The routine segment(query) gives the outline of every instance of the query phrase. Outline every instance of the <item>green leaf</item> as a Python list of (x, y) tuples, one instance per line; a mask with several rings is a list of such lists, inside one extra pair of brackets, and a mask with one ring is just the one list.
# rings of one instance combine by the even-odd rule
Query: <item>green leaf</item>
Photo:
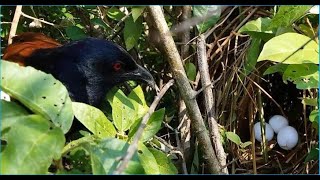
[(319, 148), (312, 148), (305, 159), (304, 163), (305, 162), (308, 162), (312, 160), (319, 160)]
[(242, 143), (241, 141), (240, 146), (242, 149), (243, 149), (252, 144), (252, 142), (250, 141), (249, 141)]
[(279, 72), (283, 74), (288, 66), (289, 66), (288, 64), (276, 63), (278, 64), (269, 67), (263, 74), (264, 76), (269, 74), (273, 74), (274, 73)]
[(193, 6), (193, 15), (194, 17), (205, 18), (197, 25), (197, 29), (198, 29), (200, 34), (204, 32), (215, 25), (218, 20), (219, 20), (221, 12), (221, 6), (215, 5), (208, 5), (200, 6), (196, 5), (198, 6)]
[(316, 98), (301, 98), (302, 100), (302, 104), (312, 106), (318, 106), (318, 99)]
[(145, 8), (145, 6), (136, 6), (131, 8), (133, 9), (131, 10), (132, 12), (133, 21), (135, 22), (141, 15), (143, 12)]
[(136, 115), (137, 112), (135, 111), (134, 106), (130, 100), (119, 88), (114, 95), (109, 101), (111, 105), (112, 109), (112, 114), (113, 122), (117, 129), (121, 132), (123, 132), (129, 129), (134, 122)]
[(138, 156), (142, 166), (144, 169), (146, 174), (160, 174), (160, 170), (159, 169), (158, 164), (155, 158), (151, 152), (149, 150), (143, 143), (139, 143), (138, 150)]
[(80, 28), (76, 26), (70, 26), (66, 28), (66, 33), (68, 37), (72, 40), (78, 40), (86, 38), (87, 36), (83, 30), (83, 29)]
[(92, 106), (83, 103), (73, 102), (72, 104), (75, 117), (88, 129), (95, 135), (96, 135), (101, 138), (110, 137), (114, 137), (117, 133), (113, 125), (107, 118), (102, 111)]
[[(163, 108), (156, 111), (150, 116), (150, 117), (144, 130), (141, 138), (141, 142), (144, 142), (148, 140), (154, 136), (161, 128), (161, 125), (164, 117), (165, 111), (165, 109)], [(135, 123), (129, 133), (129, 137), (132, 138), (138, 129), (141, 123), (141, 121), (138, 122), (140, 123)]]
[(107, 13), (107, 16), (112, 19), (115, 20), (120, 21), (125, 15), (124, 13), (120, 11), (117, 7), (113, 7), (109, 9)]
[(141, 36), (143, 28), (142, 19), (143, 18), (139, 18), (135, 21), (134, 22), (132, 15), (125, 20), (124, 34), (124, 38), (127, 51), (128, 50), (132, 49), (138, 42), (140, 36)]
[[(129, 144), (122, 140), (121, 140), (114, 138), (107, 138), (105, 139), (100, 141), (96, 144), (91, 144), (86, 147), (85, 147), (90, 153), (92, 166), (92, 170), (93, 174), (112, 174), (116, 169), (121, 161), (121, 156), (122, 158), (125, 154), (126, 155)], [(144, 174), (144, 172), (143, 167), (142, 167), (136, 152), (134, 154), (133, 158), (129, 161), (128, 165), (124, 172), (124, 174)]]
[[(59, 159), (61, 155), (63, 147), (65, 143), (65, 138), (63, 133), (60, 128), (55, 127), (51, 125), (51, 123), (39, 115), (27, 115), (29, 116), (24, 116), (8, 118), (2, 119), (2, 125), (9, 127), (9, 131), (6, 133), (7, 137), (7, 144), (5, 148), (1, 153), (1, 174), (43, 174), (47, 173), (53, 159)], [(12, 123), (13, 120), (16, 123)]]
[(68, 19), (74, 19), (73, 15), (69, 13), (64, 13), (64, 16)]
[(158, 164), (159, 168), (160, 174), (177, 174), (178, 172), (176, 168), (173, 163), (172, 163), (170, 158), (164, 153), (163, 152), (153, 148), (149, 148), (149, 151), (152, 153), (156, 160)]
[(274, 37), (265, 44), (262, 51), (259, 56), (258, 61), (268, 60), (276, 62), (280, 62), (286, 64), (293, 64), (312, 63), (317, 64), (319, 63), (318, 44), (312, 40), (308, 37), (297, 33), (286, 33), (279, 36)]
[(60, 81), (56, 80), (53, 76), (45, 73), (41, 71), (37, 70), (30, 66), (26, 67), (19, 66), (18, 64), (1, 60), (1, 88), (13, 98), (19, 101), (33, 112), (39, 114), (43, 116), (47, 119), (52, 121), (56, 126), (61, 127), (64, 133), (68, 132), (71, 126), (73, 120), (72, 103), (67, 90)]
[(128, 97), (132, 103), (136, 112), (135, 114), (136, 116), (132, 119), (134, 119), (134, 123), (144, 116), (147, 112), (149, 108), (147, 104), (146, 103), (143, 91), (141, 87), (142, 86), (138, 86), (132, 90), (128, 96)]
[(240, 145), (241, 141), (240, 137), (236, 134), (233, 132), (226, 132), (226, 137), (233, 142), (238, 145)]
[(5, 101), (6, 100), (1, 100), (1, 118), (3, 119), (7, 118), (14, 117), (24, 116), (29, 114), (25, 108), (13, 101), (9, 102)]
[(274, 33), (272, 31), (268, 30), (268, 27), (271, 21), (271, 19), (269, 18), (259, 18), (255, 20), (253, 20), (248, 22), (238, 30), (239, 33), (246, 34), (250, 35), (252, 38), (259, 39), (261, 39), (266, 42), (267, 41), (273, 37), (274, 37)]
[(256, 65), (257, 61), (260, 51), (261, 40), (256, 38), (253, 38), (251, 42), (250, 46), (247, 53), (246, 60), (244, 64), (244, 71), (245, 75), (247, 75), (253, 71)]
[(279, 6), (279, 9), (276, 15), (273, 17), (271, 22), (269, 28), (270, 29), (281, 27), (286, 27), (290, 26), (296, 21), (306, 14), (308, 11), (312, 6), (302, 5), (291, 5), (287, 6)]
[(285, 71), (283, 75), (283, 81), (286, 82), (287, 80), (291, 81), (295, 84), (298, 89), (303, 89), (318, 88), (319, 83), (318, 80), (319, 80), (318, 65), (314, 64), (310, 64), (306, 63), (308, 64), (290, 64)]
[(310, 113), (309, 118), (309, 120), (312, 122), (318, 122), (318, 110), (314, 110)]
[(186, 63), (185, 66), (187, 76), (189, 80), (194, 81), (195, 81), (196, 77), (196, 73), (197, 73), (196, 67), (193, 63), (189, 62), (190, 63)]
[(111, 28), (104, 22), (103, 21), (101, 18), (92, 18), (94, 19), (90, 19), (91, 23), (94, 25), (98, 25), (106, 30), (110, 30)]

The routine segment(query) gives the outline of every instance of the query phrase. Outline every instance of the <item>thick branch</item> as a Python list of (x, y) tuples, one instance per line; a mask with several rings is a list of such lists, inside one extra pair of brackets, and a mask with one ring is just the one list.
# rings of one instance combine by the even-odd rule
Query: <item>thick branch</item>
[(222, 169), (222, 172), (228, 174), (228, 170), (226, 166), (226, 155), (224, 151), (219, 131), (218, 124), (215, 118), (214, 105), (212, 89), (207, 86), (207, 85), (212, 83), (211, 82), (209, 72), (209, 68), (207, 60), (206, 49), (205, 40), (203, 35), (200, 35), (198, 39), (197, 45), (198, 63), (201, 79), (202, 87), (208, 87), (203, 90), (204, 98), (205, 102), (204, 100), (207, 115), (208, 119), (208, 123), (210, 128), (210, 134), (212, 135), (213, 143), (215, 147), (215, 151), (221, 167), (226, 167)]
[(195, 98), (194, 99), (194, 92), (190, 85), (183, 66), (182, 61), (179, 54), (174, 41), (171, 35), (167, 24), (160, 6), (149, 6), (148, 10), (150, 13), (153, 24), (149, 24), (149, 26), (153, 26), (158, 29), (159, 35), (160, 40), (163, 47), (164, 52), (167, 57), (174, 77), (176, 81), (181, 95), (186, 105), (189, 116), (191, 120), (193, 132), (194, 132), (199, 142), (199, 147), (203, 154), (203, 158), (206, 162), (209, 173), (218, 174), (216, 173), (221, 173), (219, 163), (216, 156), (211, 143), (209, 135), (204, 123), (199, 107)]

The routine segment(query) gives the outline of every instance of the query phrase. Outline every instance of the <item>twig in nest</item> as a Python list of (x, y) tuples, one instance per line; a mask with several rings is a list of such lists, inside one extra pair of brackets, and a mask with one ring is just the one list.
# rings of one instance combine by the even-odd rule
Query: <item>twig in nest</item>
[(124, 171), (128, 164), (131, 159), (136, 151), (138, 147), (138, 143), (140, 139), (148, 121), (151, 115), (154, 111), (160, 100), (169, 88), (173, 85), (174, 81), (172, 78), (164, 87), (163, 87), (159, 93), (155, 98), (148, 111), (144, 116), (138, 129), (131, 144), (130, 145), (127, 150), (127, 152), (123, 159), (123, 160), (120, 165), (114, 172), (114, 174), (120, 174)]

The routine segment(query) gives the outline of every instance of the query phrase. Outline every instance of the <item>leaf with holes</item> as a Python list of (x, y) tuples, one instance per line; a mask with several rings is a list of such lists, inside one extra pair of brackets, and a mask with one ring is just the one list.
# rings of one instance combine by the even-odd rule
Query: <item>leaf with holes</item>
[(221, 14), (221, 6), (215, 5), (206, 5), (204, 6), (193, 6), (193, 16), (198, 18), (200, 19), (201, 17), (201, 21), (198, 23), (197, 24), (197, 29), (199, 30), (200, 34), (204, 32), (210, 28), (214, 26), (219, 19)]
[(270, 29), (281, 27), (286, 27), (290, 26), (296, 21), (306, 14), (308, 11), (312, 6), (302, 5), (291, 5), (289, 6), (279, 6), (279, 9), (275, 16), (273, 17), (271, 22), (269, 26), (269, 30)]
[(2, 119), (2, 125), (9, 128), (8, 132), (6, 133), (6, 137), (7, 144), (4, 149), (1, 153), (1, 172), (3, 174), (43, 174), (47, 173), (53, 159), (58, 160), (61, 156), (62, 150), (64, 146), (65, 142), (65, 138), (63, 133), (60, 128), (54, 127), (51, 122), (45, 119), (39, 115), (24, 115), (26, 116), (21, 116), (6, 118)]
[(296, 33), (286, 33), (275, 37), (269, 40), (264, 46), (259, 56), (258, 61), (270, 60), (271, 61), (278, 62), (286, 64), (295, 64), (312, 63), (317, 64), (319, 63), (318, 44), (313, 40), (306, 36)]
[(124, 38), (127, 51), (128, 50), (132, 49), (138, 42), (140, 36), (141, 36), (143, 28), (142, 19), (141, 17), (134, 21), (132, 15), (125, 20), (124, 34)]
[(250, 35), (252, 38), (257, 39), (261, 39), (266, 42), (267, 41), (276, 35), (270, 30), (268, 30), (268, 27), (271, 21), (271, 19), (269, 18), (259, 18), (255, 20), (253, 20), (248, 22), (238, 30), (239, 33), (246, 34)]
[(176, 168), (169, 157), (166, 154), (159, 150), (153, 148), (149, 148), (149, 151), (152, 153), (156, 160), (158, 164), (159, 168), (160, 174), (177, 174), (178, 172)]
[(288, 81), (292, 81), (296, 86), (298, 89), (303, 89), (318, 88), (319, 82), (318, 84), (319, 80), (318, 65), (314, 64), (292, 64), (288, 66), (283, 75), (283, 80), (284, 82)]
[(236, 134), (233, 132), (226, 132), (226, 137), (233, 142), (238, 145), (240, 145), (241, 141), (240, 137)]
[(117, 133), (113, 125), (107, 118), (102, 111), (92, 106), (83, 103), (73, 102), (72, 104), (75, 117), (88, 129), (94, 134), (101, 138), (110, 137), (114, 137)]
[(278, 64), (269, 67), (263, 74), (264, 76), (267, 75), (272, 74), (278, 72), (282, 74), (284, 73), (288, 66), (288, 64), (276, 63)]
[(18, 64), (6, 61), (1, 61), (1, 88), (7, 93), (15, 99), (19, 101), (28, 108), (35, 113), (43, 116), (47, 119), (52, 121), (56, 126), (61, 127), (64, 133), (68, 132), (71, 126), (73, 119), (72, 103), (67, 90), (63, 84), (52, 76), (41, 71), (37, 70), (30, 66), (26, 67), (19, 66)]
[[(165, 111), (165, 109), (163, 108), (156, 111), (150, 116), (150, 117), (143, 132), (142, 136), (140, 140), (142, 142), (144, 142), (148, 140), (154, 136), (161, 128), (161, 125), (164, 117)], [(140, 122), (135, 123), (129, 133), (129, 138), (133, 138), (140, 125), (142, 120), (138, 121)]]
[(109, 99), (108, 99), (111, 105), (112, 109), (112, 114), (113, 122), (117, 129), (122, 133), (129, 129), (134, 122), (134, 117), (136, 117), (136, 112), (133, 104), (127, 96), (119, 89), (118, 89), (114, 95), (113, 97), (109, 97)]
[(138, 156), (142, 166), (147, 174), (160, 174), (160, 170), (159, 169), (158, 164), (155, 158), (148, 148), (142, 143), (139, 143), (138, 148)]
[(87, 36), (84, 31), (84, 30), (76, 26), (70, 26), (66, 28), (66, 33), (68, 37), (72, 40), (78, 40), (86, 38)]
[[(127, 149), (129, 145), (127, 142), (114, 138), (107, 138), (97, 142), (96, 144), (88, 144), (84, 147), (90, 154), (93, 174), (97, 175), (98, 174), (112, 174), (116, 169), (118, 167), (122, 157), (127, 153)], [(136, 153), (135, 152), (133, 157), (129, 162), (127, 168), (125, 169), (124, 174), (144, 174), (144, 171), (140, 161)]]
[(136, 112), (134, 119), (134, 121), (136, 121), (143, 117), (147, 112), (149, 108), (147, 104), (146, 103), (143, 91), (141, 87), (142, 86), (138, 86), (132, 90), (128, 96), (128, 97), (132, 103)]

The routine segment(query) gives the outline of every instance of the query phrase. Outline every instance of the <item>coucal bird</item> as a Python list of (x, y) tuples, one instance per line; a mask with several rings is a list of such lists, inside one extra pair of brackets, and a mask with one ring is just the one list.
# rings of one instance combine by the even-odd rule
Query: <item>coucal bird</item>
[(104, 99), (107, 92), (114, 86), (129, 80), (143, 81), (154, 88), (155, 83), (153, 77), (146, 69), (137, 64), (127, 51), (120, 46), (104, 39), (91, 38), (87, 38), (62, 45), (56, 41), (40, 33), (24, 33), (14, 38), (14, 43), (8, 46), (4, 52), (3, 59), (13, 61), (26, 66), (30, 66), (47, 73), (51, 74), (65, 85), (72, 100), (78, 102), (82, 102), (97, 107), (99, 107)]

